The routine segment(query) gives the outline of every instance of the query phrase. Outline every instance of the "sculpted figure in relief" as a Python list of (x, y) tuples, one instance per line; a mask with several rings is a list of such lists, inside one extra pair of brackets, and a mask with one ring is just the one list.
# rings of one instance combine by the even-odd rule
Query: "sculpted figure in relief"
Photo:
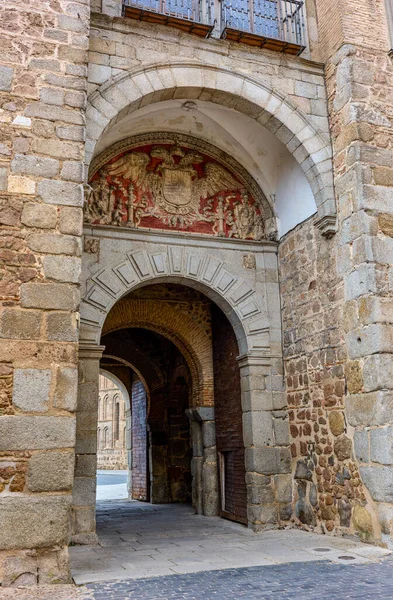
[(85, 206), (85, 219), (90, 222), (98, 221), (103, 224), (110, 224), (112, 213), (111, 207), (112, 199), (111, 188), (104, 176), (92, 182), (90, 192), (88, 195)]
[(193, 231), (212, 234), (218, 237), (261, 240), (265, 235), (265, 223), (251, 196), (225, 167), (192, 149), (183, 148), (178, 144), (157, 145), (151, 145), (144, 151), (131, 151), (111, 163), (107, 163), (92, 182), (85, 207), (85, 217), (87, 221), (101, 224), (134, 227), (157, 227), (157, 219), (168, 227), (182, 229), (192, 227)]

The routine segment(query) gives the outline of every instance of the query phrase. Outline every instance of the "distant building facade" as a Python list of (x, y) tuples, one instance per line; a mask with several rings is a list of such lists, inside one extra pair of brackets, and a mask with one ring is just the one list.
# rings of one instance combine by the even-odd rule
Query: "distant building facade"
[(97, 469), (127, 469), (126, 436), (126, 420), (125, 401), (118, 387), (107, 377), (100, 375), (99, 382), (99, 396), (98, 415), (97, 438)]

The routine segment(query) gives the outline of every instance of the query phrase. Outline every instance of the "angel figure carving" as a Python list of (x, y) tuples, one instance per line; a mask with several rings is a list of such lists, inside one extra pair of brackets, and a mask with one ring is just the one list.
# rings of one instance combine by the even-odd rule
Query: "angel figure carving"
[[(225, 168), (213, 162), (206, 163), (202, 168), (203, 176), (198, 173), (194, 166), (204, 162), (203, 156), (193, 150), (185, 151), (177, 144), (168, 149), (162, 146), (154, 146), (149, 154), (141, 152), (131, 152), (106, 167), (108, 174), (112, 176), (119, 176), (130, 180), (134, 186), (151, 193), (155, 204), (168, 215), (172, 215), (168, 222), (173, 226), (183, 223), (190, 214), (196, 218), (205, 219), (199, 212), (201, 200), (209, 198), (221, 191), (228, 190), (232, 191), (239, 189), (239, 184)], [(149, 164), (156, 165), (152, 168), (147, 169)]]

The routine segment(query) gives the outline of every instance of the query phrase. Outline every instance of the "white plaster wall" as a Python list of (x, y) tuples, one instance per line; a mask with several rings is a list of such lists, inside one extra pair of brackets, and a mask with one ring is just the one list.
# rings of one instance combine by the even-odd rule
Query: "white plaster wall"
[(311, 188), (299, 165), (289, 152), (285, 151), (281, 156), (277, 171), (275, 199), (275, 209), (278, 220), (278, 227), (280, 237), (292, 229), (317, 211), (317, 209)]

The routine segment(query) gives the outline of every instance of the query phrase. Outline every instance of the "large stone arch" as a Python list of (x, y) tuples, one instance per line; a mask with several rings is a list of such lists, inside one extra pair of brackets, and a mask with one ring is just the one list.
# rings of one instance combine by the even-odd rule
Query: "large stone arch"
[(100, 269), (87, 281), (87, 291), (82, 300), (80, 311), (81, 316), (80, 343), (90, 345), (99, 345), (103, 326), (109, 312), (118, 300), (133, 290), (152, 283), (170, 282), (183, 284), (201, 291), (221, 308), (233, 326), (238, 342), (240, 355), (247, 354), (255, 348), (269, 348), (266, 338), (269, 328), (268, 320), (255, 291), (248, 282), (229, 270), (222, 260), (205, 250), (194, 253), (191, 248), (169, 245), (161, 252), (151, 252), (141, 249), (131, 251), (118, 263), (110, 267)]
[(318, 209), (321, 229), (327, 233), (331, 231), (336, 212), (333, 183), (332, 154), (330, 141), (315, 125), (305, 113), (281, 93), (268, 87), (257, 79), (225, 69), (202, 65), (198, 63), (174, 63), (170, 64), (154, 65), (120, 74), (102, 85), (90, 95), (86, 112), (87, 125), (86, 164), (90, 164), (97, 141), (115, 122), (141, 107), (153, 103), (174, 98), (185, 99), (199, 99), (225, 105), (249, 116), (265, 127), (281, 140), (300, 165), (312, 189)]

